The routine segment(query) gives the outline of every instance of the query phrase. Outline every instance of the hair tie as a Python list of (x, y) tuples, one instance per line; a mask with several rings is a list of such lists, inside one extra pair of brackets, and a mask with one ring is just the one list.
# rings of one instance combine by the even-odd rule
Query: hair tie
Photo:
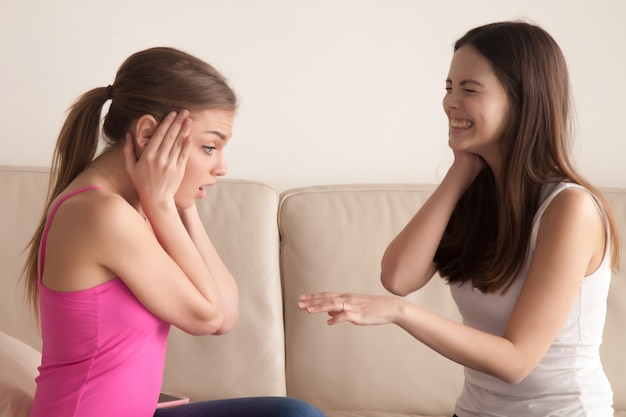
[(107, 89), (107, 100), (112, 100), (113, 98), (113, 87), (112, 85), (108, 85), (106, 89)]

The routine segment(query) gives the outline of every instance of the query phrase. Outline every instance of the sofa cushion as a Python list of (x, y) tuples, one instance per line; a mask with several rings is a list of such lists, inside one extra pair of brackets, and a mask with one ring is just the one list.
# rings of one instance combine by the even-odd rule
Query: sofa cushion
[(0, 332), (0, 417), (26, 417), (29, 415), (35, 390), (35, 382), (34, 380), (38, 373), (37, 368), (40, 364), (41, 356), (38, 351), (21, 341), (1, 331)]

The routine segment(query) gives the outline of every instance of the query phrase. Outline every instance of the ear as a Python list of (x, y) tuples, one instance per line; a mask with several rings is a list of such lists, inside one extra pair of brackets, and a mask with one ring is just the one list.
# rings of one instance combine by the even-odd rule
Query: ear
[(154, 133), (158, 125), (157, 120), (153, 116), (149, 115), (143, 115), (135, 123), (133, 135), (135, 151), (138, 157), (140, 155)]

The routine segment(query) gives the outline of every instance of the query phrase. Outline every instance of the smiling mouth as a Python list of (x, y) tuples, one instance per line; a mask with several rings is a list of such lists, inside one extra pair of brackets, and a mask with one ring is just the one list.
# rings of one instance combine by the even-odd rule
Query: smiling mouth
[(470, 121), (465, 119), (451, 119), (450, 122), (450, 127), (460, 129), (468, 129), (472, 127), (474, 123)]

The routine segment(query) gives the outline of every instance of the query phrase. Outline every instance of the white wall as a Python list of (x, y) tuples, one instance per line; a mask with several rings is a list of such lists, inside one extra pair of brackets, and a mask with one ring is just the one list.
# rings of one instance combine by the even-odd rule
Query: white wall
[(68, 106), (85, 90), (111, 83), (119, 64), (134, 51), (157, 45), (174, 46), (189, 51), (217, 66), (229, 79), (242, 101), (227, 155), (230, 177), (258, 179), (281, 189), (316, 184), (364, 182), (438, 182), (451, 161), (441, 100), (454, 40), (471, 27), (492, 21), (525, 18), (544, 26), (558, 40), (568, 60), (577, 112), (577, 139), (574, 156), (582, 173), (598, 186), (626, 187), (625, 82), (626, 1), (622, 0), (429, 0), (190, 0), (177, 2), (158, 0), (29, 0), (1, 0), (0, 15), (0, 164), (49, 166), (54, 143)]

